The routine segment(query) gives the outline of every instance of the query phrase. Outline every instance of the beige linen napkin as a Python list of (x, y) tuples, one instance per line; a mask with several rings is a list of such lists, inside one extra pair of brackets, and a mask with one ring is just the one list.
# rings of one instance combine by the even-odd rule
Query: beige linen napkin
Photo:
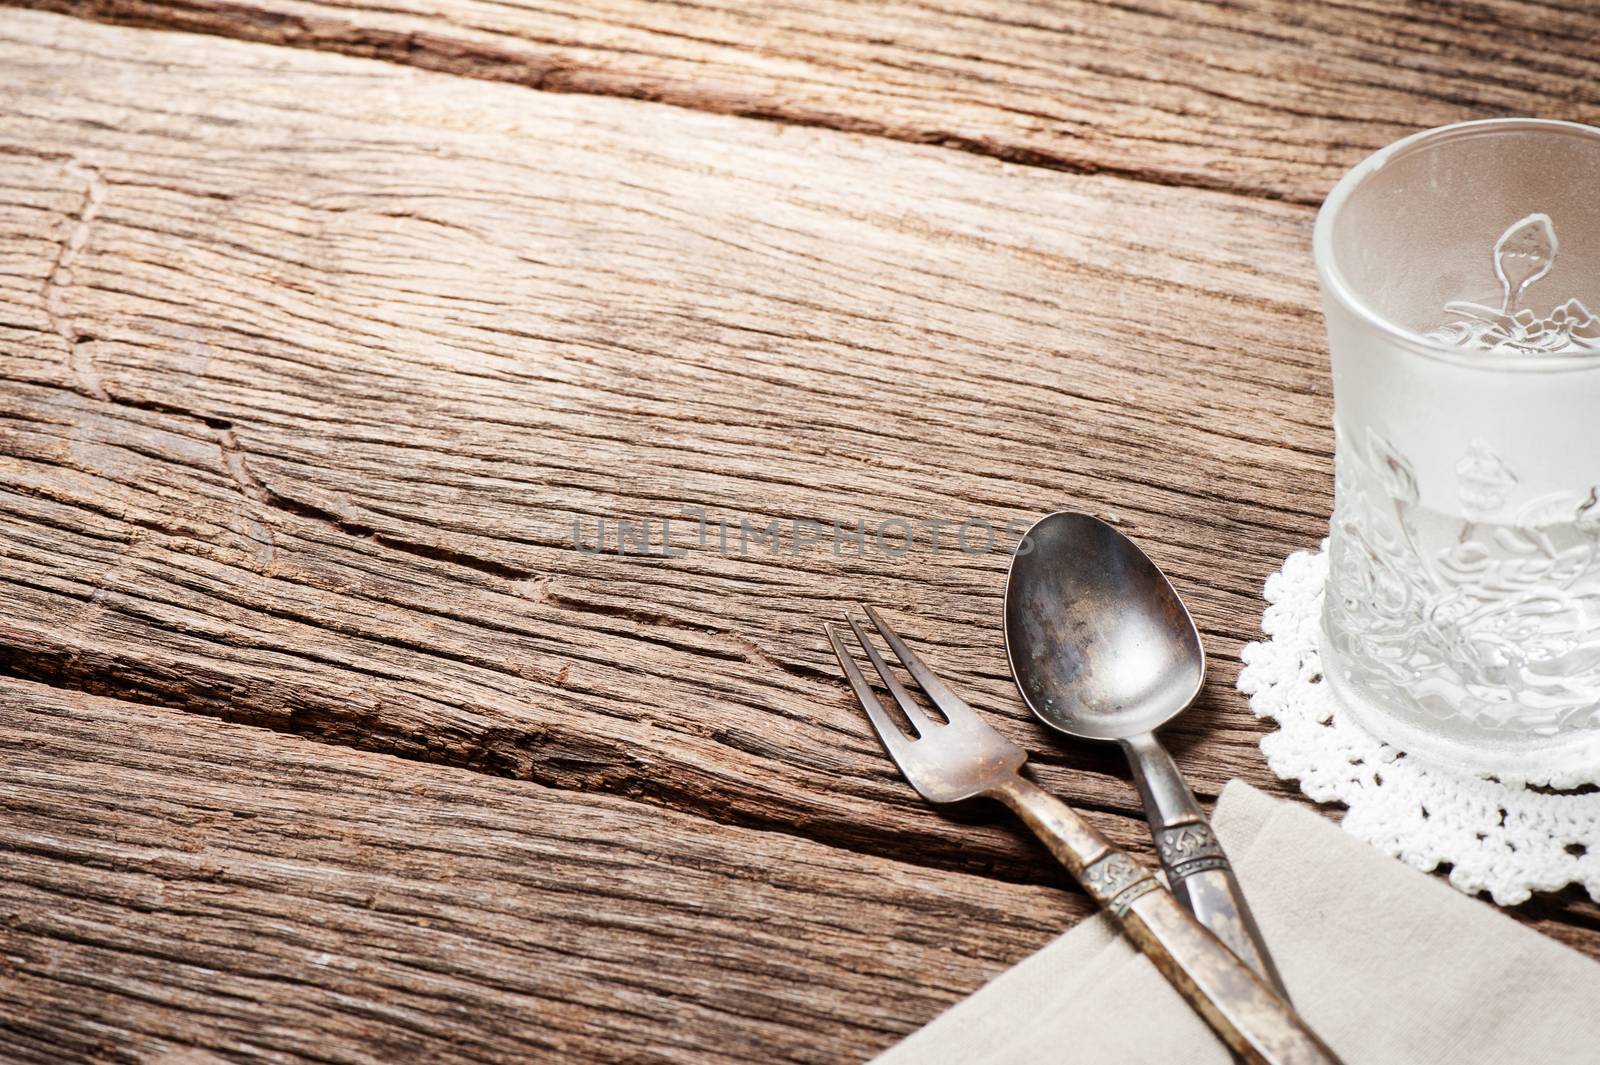
[[(1234, 780), (1224, 791), (1213, 819), (1299, 1011), (1349, 1065), (1600, 1065), (1600, 965), (1467, 896), (1380, 853), (1313, 813)], [(1111, 1061), (1125, 1065), (1231, 1065), (1231, 1056), (1146, 960), (1122, 940), (1102, 914), (1083, 922), (880, 1056), (874, 1065), (1009, 1065)]]

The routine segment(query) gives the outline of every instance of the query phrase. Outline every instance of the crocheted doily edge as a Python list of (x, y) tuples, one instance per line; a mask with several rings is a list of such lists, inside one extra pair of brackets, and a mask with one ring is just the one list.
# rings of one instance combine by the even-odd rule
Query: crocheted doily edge
[(1537, 892), (1555, 892), (1575, 883), (1600, 902), (1600, 792), (1543, 792), (1525, 783), (1454, 774), (1430, 766), (1371, 736), (1346, 715), (1321, 677), (1318, 621), (1326, 562), (1326, 540), (1319, 551), (1295, 551), (1266, 583), (1262, 628), (1266, 638), (1244, 647), (1238, 685), (1257, 717), (1275, 722), (1279, 729), (1264, 735), (1259, 743), (1271, 771), (1317, 803), (1346, 806), (1341, 825), (1354, 836), (1427, 873), (1448, 864), (1450, 884), (1468, 894), (1488, 893), (1499, 906), (1518, 905)]

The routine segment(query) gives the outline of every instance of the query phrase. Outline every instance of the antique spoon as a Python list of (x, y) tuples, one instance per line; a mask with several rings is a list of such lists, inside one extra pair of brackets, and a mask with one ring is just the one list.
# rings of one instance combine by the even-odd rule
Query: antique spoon
[(1115, 528), (1087, 514), (1060, 511), (1040, 519), (1025, 536), (1011, 562), (1005, 601), (1006, 646), (1015, 682), (1032, 712), (1049, 726), (1074, 737), (1119, 743), (1128, 757), (1171, 891), (1213, 932), (1278, 991), (1288, 997), (1234, 875), (1194, 796), (1154, 732), (1191, 703), (1201, 690), (1206, 662), (1197, 629), (1177, 593), (1151, 559)]

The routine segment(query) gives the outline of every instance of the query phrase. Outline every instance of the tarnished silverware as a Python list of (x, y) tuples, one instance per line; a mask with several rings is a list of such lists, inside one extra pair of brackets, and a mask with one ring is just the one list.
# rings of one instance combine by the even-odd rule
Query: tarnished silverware
[(1228, 861), (1201, 808), (1155, 731), (1187, 707), (1201, 690), (1206, 660), (1197, 630), (1182, 601), (1160, 570), (1134, 543), (1109, 524), (1083, 513), (1059, 512), (1040, 519), (1023, 538), (1031, 548), (1012, 557), (1005, 600), (1006, 645), (1015, 683), (1034, 715), (1051, 727), (1073, 737), (1119, 743), (1128, 758), (1167, 881), (1176, 898), (1287, 999), (1287, 993)]
[(884, 640), (945, 720), (942, 724), (928, 715), (905, 689), (854, 618), (847, 619), (859, 643), (916, 735), (908, 735), (887, 712), (832, 624), (825, 629), (847, 679), (887, 751), (910, 784), (926, 801), (943, 804), (984, 796), (1003, 802), (1038, 836), (1088, 893), (1115, 918), (1123, 931), (1236, 1054), (1251, 1065), (1337, 1065), (1337, 1058), (1276, 992), (1174, 899), (1147, 868), (1114, 847), (1071, 809), (1020, 774), (1027, 753), (985, 723), (907, 647), (873, 608), (865, 611)]

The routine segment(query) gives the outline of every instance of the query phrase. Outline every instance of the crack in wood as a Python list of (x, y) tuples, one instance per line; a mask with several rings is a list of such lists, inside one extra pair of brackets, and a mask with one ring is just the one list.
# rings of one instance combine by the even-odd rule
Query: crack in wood
[(247, 497), (262, 503), (273, 505), (273, 493), (251, 472), (236, 435), (230, 427), (218, 430), (217, 439), (224, 465), (233, 480)]
[[(118, 25), (206, 34), (282, 47), (336, 53), (547, 92), (604, 96), (954, 150), (1021, 165), (1315, 206), (1346, 165), (1408, 131), (1464, 118), (1523, 112), (1586, 122), (1592, 109), (1591, 11), (1488, 0), (1473, 15), (1421, 20), (1404, 6), (1365, 10), (1334, 4), (1286, 22), (1271, 5), (1191, 5), (1180, 17), (1157, 6), (1098, 0), (1042, 8), (1016, 0), (967, 5), (911, 5), (897, 10), (893, 34), (883, 34), (871, 5), (829, 1), (770, 10), (723, 0), (675, 6), (637, 0), (519, 5), (471, 0), (443, 0), (421, 8), (361, 3), (294, 3), (283, 0), (0, 0)], [(1503, 56), (1523, 56), (1509, 75)]]
[[(1321, 195), (1288, 191), (1204, 169), (1171, 169), (1088, 157), (1072, 136), (1059, 151), (1013, 142), (1003, 134), (971, 134), (951, 125), (891, 125), (869, 112), (816, 108), (791, 110), (776, 104), (756, 103), (741, 94), (665, 85), (647, 76), (628, 76), (565, 61), (555, 56), (525, 53), (451, 35), (447, 32), (399, 32), (346, 19), (312, 18), (217, 0), (195, 6), (138, 0), (35, 0), (27, 6), (114, 25), (198, 33), (284, 47), (336, 53), (480, 80), (515, 84), (534, 91), (602, 96), (683, 107), (705, 112), (794, 127), (822, 129), (962, 152), (1017, 165), (1084, 175), (1102, 175), (1163, 186), (1182, 187), (1313, 206), (1321, 202)], [(22, 0), (0, 0), (0, 6), (18, 4)]]
[(378, 532), (374, 528), (310, 503), (285, 495), (267, 485), (251, 468), (247, 451), (240, 442), (233, 421), (195, 412), (173, 404), (124, 396), (107, 391), (95, 378), (99, 391), (94, 398), (117, 406), (163, 414), (199, 423), (206, 427), (219, 450), (221, 466), (228, 478), (246, 498), (286, 514), (317, 522), (347, 535), (368, 540), (388, 548), (512, 581), (530, 581), (538, 575), (533, 571), (439, 545), (428, 544)]
[(628, 605), (580, 599), (556, 590), (547, 576), (526, 585), (527, 594), (542, 602), (560, 609), (627, 620), (648, 628), (669, 628), (711, 636), (728, 649), (729, 657), (808, 680), (821, 680), (844, 689), (842, 675), (801, 664), (785, 662), (768, 652), (753, 640), (722, 628), (683, 620), (661, 612)]
[[(591, 736), (539, 727), (524, 729), (492, 728), (469, 734), (401, 735), (324, 719), (304, 706), (281, 718), (220, 710), (171, 698), (172, 692), (137, 683), (118, 684), (115, 677), (54, 656), (26, 657), (13, 647), (0, 649), (0, 678), (32, 682), (56, 689), (222, 720), (324, 745), (505, 779), (524, 781), (559, 792), (614, 797), (723, 825), (793, 838), (922, 869), (966, 873), (1011, 884), (1056, 886), (1077, 894), (1032, 838), (1005, 828), (1015, 844), (1002, 850), (975, 849), (943, 833), (934, 839), (922, 834), (885, 835), (849, 817), (804, 815), (734, 802), (692, 780), (661, 773), (647, 752), (634, 752), (628, 766), (618, 766), (615, 751)], [(997, 808), (959, 810), (948, 816), (962, 824), (1005, 823), (1003, 811)], [(1079, 802), (1077, 808), (1126, 821), (1139, 833), (1130, 809)], [(1132, 842), (1118, 838), (1137, 853), (1149, 853), (1150, 847), (1137, 836)]]
[(82, 201), (72, 216), (67, 219), (70, 228), (59, 241), (58, 253), (41, 287), (41, 304), (52, 329), (66, 342), (69, 372), (77, 387), (83, 394), (105, 401), (110, 397), (100, 380), (91, 354), (84, 346), (95, 339), (77, 328), (64, 302), (65, 291), (74, 283), (73, 265), (88, 241), (91, 229), (106, 200), (107, 184), (98, 168), (73, 158), (65, 167), (68, 174), (82, 181), (84, 188)]

